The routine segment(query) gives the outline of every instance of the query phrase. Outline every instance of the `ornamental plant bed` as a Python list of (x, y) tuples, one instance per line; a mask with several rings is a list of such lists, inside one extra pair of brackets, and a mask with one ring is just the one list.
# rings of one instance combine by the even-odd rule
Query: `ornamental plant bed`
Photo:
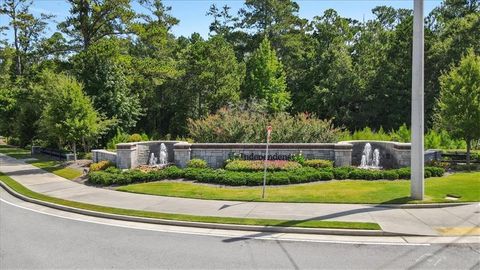
[[(122, 171), (112, 167), (109, 168), (104, 171), (89, 172), (89, 182), (96, 185), (122, 185), (136, 183), (158, 181), (166, 179), (179, 179), (183, 178), (200, 182), (232, 186), (257, 186), (262, 185), (263, 179), (263, 172), (253, 172), (231, 171), (222, 169), (200, 168), (192, 168), (182, 169), (172, 166), (164, 169), (145, 172), (138, 170), (134, 170)], [(377, 180), (384, 179), (392, 180), (399, 179), (409, 179), (410, 175), (410, 169), (406, 168), (380, 171), (360, 169), (351, 167), (325, 168), (317, 169), (309, 167), (303, 167), (288, 171), (271, 171), (267, 173), (267, 185), (283, 185), (304, 183), (337, 179)], [(440, 168), (430, 167), (425, 167), (425, 177), (440, 176), (444, 175), (444, 170)]]
[[(259, 160), (252, 161), (246, 160), (234, 160), (230, 162), (225, 166), (225, 170), (234, 171), (251, 172), (260, 171), (264, 171), (265, 161)], [(268, 171), (287, 171), (301, 168), (303, 166), (297, 162), (292, 161), (280, 160), (268, 160), (266, 163)]]

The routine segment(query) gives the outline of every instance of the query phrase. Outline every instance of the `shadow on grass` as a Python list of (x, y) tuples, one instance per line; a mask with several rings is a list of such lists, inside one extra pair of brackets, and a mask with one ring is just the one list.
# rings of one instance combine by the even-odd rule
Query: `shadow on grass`
[(382, 202), (378, 204), (379, 206), (391, 204), (406, 204), (410, 202), (415, 201), (415, 200), (410, 197), (406, 196), (402, 197), (397, 198)]

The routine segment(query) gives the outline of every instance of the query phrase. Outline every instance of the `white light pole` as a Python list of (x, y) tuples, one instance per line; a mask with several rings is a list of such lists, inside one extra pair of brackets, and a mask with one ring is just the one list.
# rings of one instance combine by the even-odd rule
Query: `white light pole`
[(411, 142), (411, 198), (417, 200), (423, 200), (424, 194), (424, 17), (423, 13), (424, 7), (424, 0), (414, 0), (413, 42), (412, 65), (412, 103), (411, 126), (412, 133)]
[(266, 181), (268, 160), (268, 155), (269, 145), (271, 134), (272, 128), (273, 127), (269, 126), (267, 128), (267, 135), (266, 150), (264, 164), (264, 171), (263, 182), (262, 195), (262, 199), (265, 198)]

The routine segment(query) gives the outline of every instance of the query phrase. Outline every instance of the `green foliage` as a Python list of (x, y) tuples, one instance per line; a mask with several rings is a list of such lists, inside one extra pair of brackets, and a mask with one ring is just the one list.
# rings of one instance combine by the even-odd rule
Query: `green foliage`
[(109, 171), (93, 171), (88, 174), (88, 181), (93, 184), (106, 186), (113, 185), (122, 185), (134, 183), (139, 182), (146, 182), (157, 181), (167, 179), (176, 179), (184, 177), (184, 171), (174, 166), (172, 166), (160, 170), (156, 170), (148, 172), (143, 172), (139, 170), (131, 170), (123, 172), (123, 171), (117, 169), (113, 169)]
[(472, 140), (480, 140), (480, 56), (475, 55), (474, 50), (470, 50), (462, 59), (460, 63), (457, 67), (452, 67), (449, 73), (444, 74), (440, 77), (441, 87), (440, 97), (438, 103), (438, 125), (445, 129), (456, 138), (465, 140), (467, 145), (467, 165), (469, 165), (469, 159), (471, 144)]
[(256, 98), (265, 102), (267, 107), (270, 112), (281, 112), (286, 110), (291, 105), (290, 94), (287, 89), (286, 79), (282, 64), (277, 58), (275, 50), (271, 48), (270, 42), (265, 38), (257, 49), (249, 59), (247, 63), (247, 76), (245, 84), (245, 91), (244, 95), (249, 98)]
[(208, 165), (206, 161), (201, 159), (192, 159), (188, 161), (187, 168), (208, 168)]
[(331, 121), (318, 119), (314, 115), (304, 114), (299, 114), (295, 116), (291, 116), (285, 113), (280, 113), (271, 115), (251, 110), (235, 108), (229, 109), (225, 108), (203, 119), (197, 120), (190, 120), (188, 127), (190, 136), (195, 142), (204, 143), (216, 142), (217, 143), (262, 143), (266, 141), (265, 127), (269, 125), (273, 127), (271, 138), (271, 142), (276, 143), (319, 143), (334, 142), (338, 141), (341, 131), (333, 126)]
[(302, 163), (303, 166), (317, 168), (333, 168), (333, 161), (327, 160), (314, 159), (312, 160), (307, 160)]
[(95, 108), (106, 116), (117, 120), (115, 127), (123, 132), (128, 131), (135, 126), (143, 112), (140, 103), (138, 95), (131, 89), (131, 78), (129, 77), (131, 62), (131, 57), (127, 54), (125, 40), (109, 39), (100, 41), (93, 45), (89, 46), (88, 50), (82, 52), (74, 56), (74, 67), (84, 85), (85, 91), (92, 98)]
[[(191, 167), (183, 170), (176, 167), (168, 167), (164, 169), (145, 172), (138, 170), (131, 170), (123, 172), (116, 169), (89, 173), (89, 182), (93, 184), (102, 185), (120, 185), (141, 182), (159, 181), (165, 179), (173, 179), (184, 178), (197, 181), (201, 183), (209, 183), (230, 186), (259, 186), (263, 184), (263, 173), (254, 166), (248, 167), (248, 163), (241, 163), (233, 160), (234, 166), (227, 169), (218, 169)], [(367, 170), (350, 167), (328, 168), (324, 168), (318, 169), (310, 167), (302, 167), (297, 163), (289, 162), (293, 166), (288, 169), (283, 169), (273, 168), (267, 172), (267, 185), (285, 185), (340, 179), (376, 180), (383, 179), (393, 180), (398, 179), (410, 179), (410, 169), (406, 168), (391, 170)], [(438, 177), (444, 175), (444, 169), (433, 167), (425, 167), (425, 177)]]
[(76, 144), (86, 138), (93, 138), (101, 134), (106, 128), (106, 122), (103, 122), (99, 114), (93, 107), (91, 100), (83, 93), (82, 86), (73, 78), (69, 76), (61, 74), (49, 74), (52, 80), (52, 87), (50, 90), (50, 98), (48, 103), (43, 111), (40, 124), (45, 135), (56, 139), (60, 142), (71, 144), (76, 158)]
[[(377, 131), (373, 131), (370, 127), (365, 127), (364, 129), (355, 131), (351, 134), (346, 132), (342, 135), (340, 139), (341, 141), (360, 140), (369, 140), (406, 142), (410, 142), (411, 136), (411, 132), (409, 128), (404, 124), (397, 130), (393, 130), (387, 133), (381, 128)], [(444, 130), (438, 131), (431, 129), (426, 133), (424, 137), (425, 143), (425, 149), (466, 149), (466, 144), (463, 140), (454, 139), (448, 132)]]
[[(259, 160), (253, 160), (255, 161), (247, 160), (235, 160), (228, 163), (224, 168), (228, 171), (241, 171), (245, 172), (264, 171), (265, 161)], [(274, 160), (268, 160), (266, 163), (267, 167), (267, 171), (288, 171), (297, 169), (303, 166), (297, 162), (292, 161)]]
[(290, 159), (290, 160), (298, 163), (302, 165), (303, 166), (306, 159), (305, 158), (302, 152), (301, 151), (297, 154), (292, 154), (291, 158)]
[(58, 27), (62, 32), (71, 37), (72, 41), (76, 48), (81, 47), (85, 49), (94, 44), (103, 38), (117, 34), (122, 34), (125, 30), (127, 23), (134, 18), (134, 12), (131, 10), (130, 1), (126, 0), (107, 0), (91, 2), (92, 1), (72, 0), (68, 0), (71, 6), (70, 15), (65, 21), (60, 23)]
[[(0, 38), (0, 134), (21, 145), (40, 139), (39, 143), (53, 147), (65, 147), (67, 143), (41, 133), (38, 124), (49, 97), (50, 86), (41, 75), (45, 69), (76, 75), (100, 116), (117, 120), (108, 133), (83, 140), (81, 146), (87, 153), (92, 146), (103, 148), (117, 132), (143, 132), (160, 137), (171, 134), (172, 138), (188, 136), (187, 119), (200, 120), (222, 107), (257, 99), (267, 112), (288, 112), (295, 120), (298, 113), (310, 112), (321, 119), (331, 119), (335, 126), (358, 131), (351, 135), (369, 139), (366, 134), (380, 140), (409, 141), (410, 135), (408, 128), (410, 119), (412, 10), (381, 6), (373, 9), (371, 18), (362, 22), (341, 16), (332, 8), (310, 20), (299, 18), (300, 4), (290, 0), (246, 1), (236, 17), (228, 6), (219, 9), (213, 5), (208, 14), (214, 18), (209, 38), (205, 40), (197, 33), (187, 37), (176, 37), (171, 29), (180, 22), (170, 15), (170, 9), (160, 0), (140, 0), (141, 9), (133, 8), (130, 0), (108, 0), (92, 1), (68, 0), (71, 8), (64, 21), (56, 25), (59, 31), (49, 37), (44, 34), (51, 17), (32, 13), (30, 1), (2, 1), (0, 9), (6, 20), (0, 27), (0, 37), (11, 31), (18, 34), (8, 39)], [(477, 1), (448, 1), (443, 2), (427, 16), (425, 36), (425, 98), (426, 148), (466, 148), (454, 128), (443, 126), (434, 116), (445, 99), (439, 90), (450, 92), (461, 88), (452, 86), (474, 80), (458, 70), (455, 80), (438, 79), (454, 67), (459, 67), (469, 48), (475, 56), (480, 54), (480, 8)], [(252, 138), (251, 134), (258, 132), (253, 141), (262, 142), (264, 135), (259, 131), (276, 116), (268, 116), (268, 121), (258, 119), (262, 127), (249, 129), (223, 126), (216, 129), (224, 140), (233, 141)], [(304, 132), (294, 128), (282, 128), (284, 134), (277, 134), (277, 141), (284, 142), (330, 141), (330, 134), (318, 140), (308, 134), (316, 134), (312, 130)], [(463, 120), (472, 122), (470, 135), (478, 130), (476, 114), (462, 112)], [(478, 147), (480, 140), (472, 138), (472, 148)], [(377, 133), (371, 133), (364, 127), (369, 127)], [(290, 130), (302, 135), (289, 134)], [(471, 96), (468, 101), (477, 100)]]
[[(102, 171), (112, 167), (114, 168), (115, 166), (116, 165), (109, 161), (99, 161), (101, 162), (93, 163), (89, 166), (91, 172), (98, 171)], [(109, 171), (107, 172), (111, 172), (113, 171)]]
[(127, 140), (127, 142), (134, 142), (147, 141), (149, 140), (148, 136), (145, 133), (141, 134), (136, 133), (131, 135), (130, 135)]
[(135, 133), (135, 134), (130, 135), (126, 133), (120, 132), (118, 129), (116, 134), (113, 138), (108, 141), (107, 145), (107, 149), (112, 149), (110, 150), (116, 149), (116, 145), (120, 143), (140, 142), (141, 141), (149, 141), (149, 139), (148, 135), (144, 133), (140, 134)]
[(118, 129), (116, 135), (112, 138), (111, 138), (107, 144), (107, 149), (112, 149), (110, 150), (116, 149), (116, 145), (120, 143), (124, 143), (128, 142), (129, 136), (128, 134), (120, 132)]

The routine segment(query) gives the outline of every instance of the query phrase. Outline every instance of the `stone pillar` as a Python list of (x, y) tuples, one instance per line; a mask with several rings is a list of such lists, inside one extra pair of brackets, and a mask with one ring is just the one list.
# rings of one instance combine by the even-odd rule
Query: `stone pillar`
[(352, 152), (353, 146), (352, 144), (344, 143), (338, 143), (334, 145), (335, 161), (335, 167), (347, 166), (351, 166), (352, 164)]
[(396, 162), (395, 166), (400, 168), (403, 167), (410, 167), (411, 163), (411, 144), (409, 143), (394, 143), (393, 147), (393, 151)]
[(130, 169), (135, 168), (138, 166), (137, 157), (137, 147), (136, 143), (122, 143), (116, 145), (117, 149), (117, 161), (116, 159), (117, 168), (122, 169)]
[(190, 160), (191, 158), (191, 144), (186, 142), (181, 142), (174, 145), (174, 159), (175, 165), (181, 168), (185, 168)]

